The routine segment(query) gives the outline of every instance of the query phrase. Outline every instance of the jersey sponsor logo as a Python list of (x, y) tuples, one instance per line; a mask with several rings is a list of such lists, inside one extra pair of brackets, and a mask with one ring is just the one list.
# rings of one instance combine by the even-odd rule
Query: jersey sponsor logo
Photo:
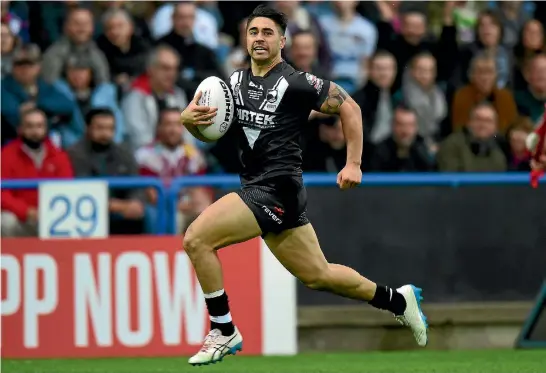
[(305, 75), (306, 75), (307, 82), (317, 90), (317, 94), (318, 92), (320, 94), (321, 91), (323, 86), (323, 80), (310, 73), (306, 73)]
[(282, 220), (276, 215), (267, 207), (264, 205), (262, 205), (262, 208), (269, 216), (274, 221), (278, 224), (282, 224)]
[(226, 83), (220, 80), (220, 83), (222, 87), (224, 93), (226, 106), (225, 109), (225, 115), (222, 123), (220, 126), (220, 132), (224, 132), (229, 128), (230, 122), (230, 118), (232, 114), (233, 109), (230, 98), (230, 94), (229, 89)]
[(246, 125), (253, 127), (257, 127), (261, 129), (273, 128), (276, 124), (275, 120), (276, 116), (267, 114), (259, 113), (252, 111), (244, 109), (237, 108), (237, 117), (239, 121)]

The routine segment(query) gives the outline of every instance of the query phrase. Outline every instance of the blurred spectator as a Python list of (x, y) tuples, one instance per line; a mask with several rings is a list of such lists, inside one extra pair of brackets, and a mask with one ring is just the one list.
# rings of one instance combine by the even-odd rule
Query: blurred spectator
[(435, 57), (431, 54), (427, 52), (416, 55), (410, 63), (410, 68), (404, 73), (401, 90), (397, 92), (394, 99), (396, 103), (401, 102), (405, 103), (408, 107), (414, 111), (417, 117), (418, 129), (419, 134), (429, 146), (435, 146), (441, 123), (447, 115), (448, 107), (444, 93), (435, 83), (437, 70)]
[(400, 88), (403, 73), (408, 62), (417, 54), (421, 52), (429, 52), (434, 55), (438, 63), (438, 76), (440, 80), (446, 80), (452, 75), (455, 68), (458, 47), (456, 30), (453, 24), (453, 14), (456, 2), (449, 1), (445, 3), (443, 11), (443, 26), (440, 38), (437, 42), (428, 40), (426, 16), (420, 12), (409, 10), (402, 14), (400, 35), (395, 34), (391, 22), (394, 16), (392, 8), (382, 1), (376, 1), (381, 13), (381, 21), (377, 24), (378, 34), (377, 50), (389, 50), (396, 58), (398, 69), (395, 85), (396, 89)]
[(2, 80), (1, 89), (1, 109), (3, 120), (14, 128), (20, 123), (20, 112), (35, 107), (45, 112), (49, 123), (49, 129), (60, 137), (59, 141), (65, 146), (71, 145), (81, 137), (83, 129), (75, 127), (71, 117), (75, 106), (53, 85), (46, 82), (40, 78), (41, 57), (39, 49), (36, 45), (30, 44), (17, 50), (13, 56), (13, 72)]
[(122, 113), (117, 101), (116, 86), (109, 82), (95, 84), (93, 80), (93, 73), (89, 61), (84, 60), (80, 60), (76, 57), (71, 57), (68, 61), (66, 65), (65, 79), (60, 80), (55, 83), (56, 88), (74, 103), (74, 112), (72, 118), (75, 128), (81, 128), (83, 134), (85, 126), (84, 115), (90, 110), (94, 108), (108, 108), (114, 113), (116, 120), (116, 130), (114, 140), (117, 144), (123, 140), (124, 130), (124, 121)]
[(290, 48), (292, 44), (294, 35), (302, 31), (307, 31), (313, 36), (316, 44), (318, 60), (320, 65), (327, 71), (329, 71), (331, 64), (331, 54), (325, 34), (318, 21), (304, 6), (302, 6), (300, 1), (274, 1), (274, 6), (286, 15), (288, 20), (287, 29), (285, 34), (286, 38), (286, 51)]
[(477, 105), (472, 111), (467, 126), (461, 131), (451, 134), (440, 146), (437, 156), (437, 160), (440, 171), (447, 172), (502, 172), (507, 170), (507, 161), (504, 153), (495, 138), (497, 131), (498, 118), (494, 106), (486, 101)]
[(333, 79), (350, 93), (354, 92), (365, 81), (367, 73), (366, 68), (367, 61), (375, 51), (378, 37), (376, 27), (370, 22), (356, 13), (357, 1), (335, 1), (333, 3), (336, 14), (320, 16), (319, 22), (326, 35), (332, 54), (332, 69), (331, 74)]
[(496, 65), (496, 76), (495, 80), (497, 88), (504, 88), (510, 86), (512, 82), (512, 74), (513, 58), (509, 49), (502, 45), (502, 32), (503, 30), (501, 22), (493, 10), (486, 10), (481, 12), (478, 18), (476, 33), (478, 39), (469, 45), (461, 51), (459, 58), (460, 58), (461, 73), (462, 82), (468, 82), (467, 75), (470, 64), (474, 57), (485, 52), (494, 58)]
[[(47, 119), (44, 113), (35, 107), (21, 113), (21, 122), (18, 129), (19, 138), (4, 147), (1, 152), (1, 174), (3, 179), (38, 179), (71, 178), (73, 174), (69, 160), (66, 154), (51, 143), (47, 136)], [(27, 236), (36, 236), (38, 232), (38, 190), (1, 190), (1, 234), (8, 237)]]
[[(159, 39), (170, 33), (176, 27), (175, 23), (178, 22), (187, 24), (191, 23), (191, 30), (187, 33), (192, 35), (193, 42), (203, 45), (210, 49), (215, 50), (218, 46), (219, 42), (218, 33), (218, 24), (216, 18), (207, 11), (196, 6), (195, 2), (191, 1), (180, 1), (182, 2), (168, 3), (161, 6), (154, 15), (151, 21), (151, 29), (154, 39)], [(179, 18), (174, 17), (175, 8), (177, 8), (182, 5), (183, 11), (179, 13)]]
[(244, 18), (239, 24), (239, 35), (238, 44), (233, 47), (228, 55), (224, 64), (225, 76), (229, 76), (236, 70), (242, 68), (246, 68), (250, 67), (250, 58), (247, 51), (246, 42), (246, 34), (247, 18)]
[(520, 1), (497, 1), (497, 15), (502, 25), (502, 44), (508, 48), (513, 48), (518, 41), (520, 32), (524, 25), (531, 17), (531, 15), (523, 5), (523, 1), (519, 0)]
[(0, 41), (1, 45), (1, 78), (3, 78), (12, 71), (13, 59), (13, 54), (16, 49), (20, 43), (20, 39), (13, 34), (6, 23), (1, 23), (1, 37)]
[(317, 120), (317, 133), (310, 132), (310, 136), (306, 136), (306, 142), (304, 160), (304, 166), (307, 171), (324, 172), (330, 172), (337, 173), (345, 166), (346, 160), (346, 144), (340, 118), (335, 116), (329, 116), (325, 118), (319, 117)]
[(29, 43), (30, 39), (28, 27), (28, 22), (26, 22), (13, 12), (10, 11), (10, 7), (11, 1), (7, 0), (2, 0), (0, 3), (0, 16), (1, 22), (7, 24), (12, 34), (19, 37), (24, 43)]
[(93, 18), (92, 14), (89, 10), (81, 8), (77, 8), (70, 11), (67, 16), (65, 24), (65, 36), (60, 39), (47, 49), (44, 58), (42, 73), (45, 78), (53, 82), (61, 78), (67, 61), (72, 55), (82, 59), (88, 60), (92, 67), (94, 78), (97, 84), (109, 81), (110, 77), (107, 60), (102, 52), (96, 45), (92, 39), (93, 33)]
[(132, 79), (141, 74), (145, 71), (146, 58), (150, 46), (146, 43), (142, 37), (137, 37), (134, 33), (134, 24), (128, 12), (122, 9), (115, 8), (106, 12), (102, 17), (104, 29), (104, 34), (100, 35), (97, 41), (97, 46), (104, 54), (108, 61), (110, 73), (114, 82), (118, 85), (128, 89)]
[(530, 171), (530, 161), (531, 157), (526, 145), (526, 138), (533, 130), (533, 124), (529, 117), (521, 117), (511, 126), (510, 126), (507, 132), (506, 137), (508, 141), (508, 155), (507, 153), (508, 167), (508, 171)]
[(97, 11), (95, 14), (96, 23), (95, 24), (95, 34), (97, 37), (105, 32), (104, 28), (105, 28), (104, 20), (102, 14), (118, 11), (118, 10), (128, 14), (131, 21), (132, 29), (132, 34), (138, 38), (139, 41), (149, 45), (153, 39), (146, 19), (146, 15), (154, 6), (153, 2), (141, 1), (143, 2), (136, 2), (120, 0), (116, 0), (112, 1), (100, 1), (94, 2), (95, 8)]
[(519, 90), (526, 87), (527, 84), (523, 76), (523, 71), (530, 60), (538, 54), (546, 53), (546, 44), (544, 34), (544, 29), (542, 25), (539, 21), (533, 19), (526, 22), (521, 31), (519, 41), (514, 48), (515, 65), (514, 72), (514, 89)]
[[(180, 125), (180, 114), (179, 110), (172, 108), (163, 110), (160, 114), (157, 130), (157, 140), (152, 143), (141, 148), (136, 153), (136, 159), (139, 166), (141, 175), (145, 176), (160, 177), (167, 187), (173, 178), (191, 175), (205, 174), (206, 168), (205, 160), (199, 149), (183, 141), (183, 135), (184, 127)], [(176, 214), (177, 218), (177, 233), (183, 233), (195, 218), (207, 207), (212, 203), (213, 197), (212, 192), (206, 188), (200, 187), (194, 187), (181, 192)], [(154, 208), (148, 209), (147, 218), (152, 222), (156, 222), (157, 192), (155, 188), (147, 189), (148, 201)], [(162, 206), (158, 208), (167, 208), (167, 206)]]
[(379, 51), (371, 58), (370, 65), (370, 71), (368, 83), (353, 95), (354, 100), (359, 104), (362, 113), (364, 130), (364, 147), (362, 167), (365, 171), (373, 152), (373, 145), (379, 143), (390, 136), (392, 129), (393, 107), (393, 98), (394, 90), (393, 85), (396, 75), (397, 69), (396, 62), (392, 54), (383, 51)]
[(392, 135), (375, 147), (373, 156), (371, 162), (371, 171), (401, 172), (409, 172), (432, 171), (434, 168), (434, 158), (429, 152), (426, 144), (424, 140), (418, 133), (418, 127), (417, 114), (410, 109), (399, 105), (394, 112), (392, 127)]
[(179, 88), (175, 86), (179, 64), (178, 54), (169, 46), (159, 46), (150, 54), (147, 64), (147, 73), (137, 78), (133, 83), (130, 91), (122, 102), (122, 109), (125, 119), (126, 133), (130, 146), (135, 150), (144, 145), (151, 143), (155, 137), (158, 120), (160, 111), (166, 108), (185, 108), (188, 102), (185, 93)]
[(495, 59), (487, 54), (480, 54), (475, 57), (471, 63), (469, 73), (470, 83), (456, 91), (452, 104), (452, 125), (454, 131), (459, 129), (465, 126), (474, 107), (479, 103), (485, 100), (493, 104), (498, 114), (498, 128), (503, 134), (509, 125), (513, 123), (517, 116), (517, 110), (513, 95), (509, 90), (497, 88), (495, 84), (497, 73)]
[(223, 77), (221, 69), (217, 62), (215, 53), (206, 46), (196, 42), (194, 32), (195, 32), (194, 25), (196, 14), (196, 7), (194, 3), (184, 2), (175, 6), (173, 17), (173, 29), (170, 33), (158, 40), (158, 45), (164, 44), (168, 45), (178, 52), (181, 58), (180, 69), (182, 72), (179, 84), (185, 91), (188, 96), (193, 95), (199, 84), (206, 78), (210, 76)]
[(168, 45), (178, 52), (181, 58), (180, 65), (180, 69), (182, 73), (178, 83), (185, 91), (188, 96), (192, 95), (202, 81), (210, 76), (215, 76), (222, 77), (223, 75), (221, 68), (218, 64), (214, 51), (205, 46), (198, 43), (194, 40), (194, 28), (196, 5), (188, 2), (176, 5), (173, 15), (173, 30), (168, 34), (157, 41), (158, 45), (164, 44)]
[[(116, 126), (114, 114), (108, 109), (96, 109), (89, 110), (85, 117), (86, 127), (86, 136), (79, 142), (67, 150), (76, 177), (90, 178), (95, 177), (101, 177), (134, 176), (138, 175), (138, 167), (132, 153), (127, 149), (113, 142)], [(142, 190), (128, 189), (115, 189), (110, 191), (109, 207), (110, 215), (110, 234), (138, 234), (144, 232), (144, 204), (144, 194)]]
[(478, 8), (480, 3), (476, 1), (457, 1), (456, 4), (453, 15), (455, 25), (457, 30), (459, 43), (467, 44), (475, 41), (475, 27), (478, 16)]
[(68, 0), (62, 1), (35, 1), (28, 2), (29, 6), (29, 12), (31, 33), (33, 40), (44, 50), (63, 37), (63, 29), (65, 26), (67, 15), (74, 9), (81, 7), (86, 7), (93, 4), (90, 2), (84, 2)]
[(317, 61), (317, 44), (313, 34), (309, 31), (298, 31), (292, 35), (292, 43), (289, 52), (289, 60), (294, 68), (297, 70), (311, 73), (323, 79), (330, 79), (328, 71)]
[(541, 120), (543, 116), (546, 102), (546, 54), (541, 54), (534, 57), (527, 65), (524, 70), (524, 74), (528, 84), (527, 88), (515, 92), (516, 101), (519, 111), (522, 115), (530, 116), (533, 121), (538, 124)]

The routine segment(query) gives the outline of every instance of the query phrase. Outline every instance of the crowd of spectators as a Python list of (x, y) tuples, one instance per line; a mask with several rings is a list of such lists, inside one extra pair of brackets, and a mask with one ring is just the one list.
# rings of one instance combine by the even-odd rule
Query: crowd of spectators
[[(214, 144), (204, 144), (193, 138), (179, 125), (178, 116), (204, 78), (214, 75), (225, 79), (236, 69), (250, 65), (245, 46), (245, 18), (259, 2), (184, 1), (180, 2), (68, 1), (13, 2), (1, 1), (1, 107), (2, 175), (4, 179), (38, 177), (81, 177), (138, 175), (162, 178), (166, 184), (173, 178), (187, 175), (239, 171), (239, 162), (233, 135), (229, 134)], [(364, 139), (363, 172), (409, 172), (432, 171), (459, 172), (523, 171), (529, 169), (524, 137), (542, 120), (546, 98), (546, 44), (544, 34), (546, 5), (538, 1), (434, 1), (430, 2), (396, 1), (275, 1), (270, 3), (288, 16), (287, 43), (282, 55), (296, 68), (333, 81), (345, 88), (362, 108)], [(339, 118), (315, 114), (304, 129), (304, 170), (320, 172), (338, 172), (345, 162), (345, 143)], [(157, 196), (153, 190), (133, 191), (113, 190), (110, 198), (111, 233), (136, 233), (147, 230), (156, 212)], [(2, 233), (10, 235), (35, 235), (37, 196), (35, 192), (2, 190)], [(177, 216), (180, 231), (213, 200), (212, 192), (203, 187), (181, 191)]]

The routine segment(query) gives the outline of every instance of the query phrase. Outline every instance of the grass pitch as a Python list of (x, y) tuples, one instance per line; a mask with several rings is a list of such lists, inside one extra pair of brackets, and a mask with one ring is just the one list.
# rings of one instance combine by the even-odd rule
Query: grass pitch
[(546, 373), (546, 350), (520, 351), (509, 350), (465, 351), (424, 351), (411, 352), (374, 352), (343, 354), (304, 354), (293, 357), (228, 357), (221, 363), (215, 365), (200, 367), (192, 367), (187, 364), (187, 358), (74, 359), (70, 360), (22, 360), (2, 359), (2, 373), (183, 373), (187, 372), (198, 373), (206, 372), (231, 373)]

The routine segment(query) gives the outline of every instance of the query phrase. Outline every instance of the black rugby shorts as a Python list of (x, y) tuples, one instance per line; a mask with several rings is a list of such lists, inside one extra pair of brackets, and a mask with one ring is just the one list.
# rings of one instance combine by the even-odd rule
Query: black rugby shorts
[(307, 194), (301, 177), (289, 176), (279, 176), (267, 179), (255, 184), (243, 185), (237, 193), (253, 213), (262, 231), (262, 237), (269, 233), (279, 233), (285, 230), (305, 225), (309, 223), (306, 212), (307, 202)]

